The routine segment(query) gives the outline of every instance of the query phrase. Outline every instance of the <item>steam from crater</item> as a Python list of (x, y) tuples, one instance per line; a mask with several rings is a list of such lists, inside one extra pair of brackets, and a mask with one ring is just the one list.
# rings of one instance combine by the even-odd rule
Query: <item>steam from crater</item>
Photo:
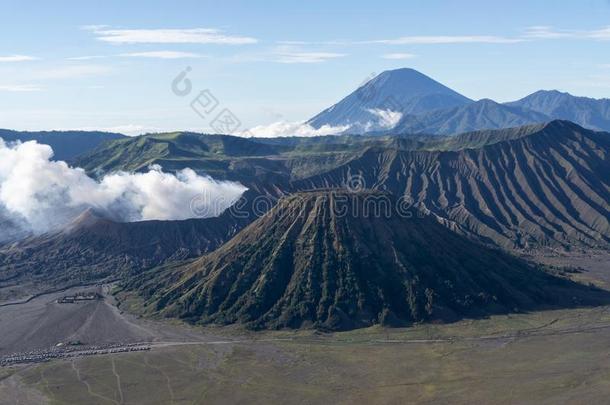
[[(174, 174), (163, 172), (159, 166), (152, 166), (147, 173), (133, 173), (119, 172), (106, 175), (98, 181), (88, 176), (83, 169), (71, 167), (63, 161), (52, 161), (53, 152), (50, 146), (33, 142), (7, 144), (0, 138), (0, 241), (14, 238), (27, 233), (43, 233), (65, 225), (87, 208), (92, 208), (113, 220), (124, 222), (147, 220), (181, 220), (198, 216), (204, 211), (206, 216), (218, 216), (242, 195), (246, 188), (238, 183), (214, 180), (210, 177), (202, 176), (187, 168)], [(196, 213), (191, 207), (192, 201), (199, 199)], [(205, 199), (197, 198), (204, 195)]]

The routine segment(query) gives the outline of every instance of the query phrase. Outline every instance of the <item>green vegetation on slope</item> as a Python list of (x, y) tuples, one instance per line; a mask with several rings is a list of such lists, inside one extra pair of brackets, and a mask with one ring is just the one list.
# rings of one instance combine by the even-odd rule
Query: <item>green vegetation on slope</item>
[(286, 179), (299, 179), (329, 171), (360, 156), (369, 148), (423, 151), (445, 151), (479, 147), (527, 135), (540, 130), (541, 126), (531, 126), (504, 131), (482, 131), (451, 137), (401, 136), (369, 136), (351, 135), (296, 138), (243, 138), (225, 135), (211, 135), (183, 132), (150, 134), (134, 138), (121, 139), (103, 146), (80, 158), (75, 164), (94, 175), (121, 170), (128, 171), (146, 171), (150, 165), (160, 165), (167, 171), (179, 170), (187, 167), (220, 179), (241, 180), (248, 184), (261, 174), (280, 176)]

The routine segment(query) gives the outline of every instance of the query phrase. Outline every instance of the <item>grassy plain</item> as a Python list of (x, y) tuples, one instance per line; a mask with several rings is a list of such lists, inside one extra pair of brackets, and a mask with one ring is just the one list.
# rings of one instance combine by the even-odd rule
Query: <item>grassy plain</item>
[(231, 342), (199, 342), (159, 345), (149, 352), (110, 355), (57, 361), (41, 365), (5, 370), (0, 375), (0, 398), (8, 398), (9, 391), (37, 392), (57, 404), (85, 403), (92, 404), (285, 403), (507, 403), (601, 403), (610, 393), (610, 307), (540, 312), (461, 322), (449, 325), (433, 325), (402, 329), (373, 328), (333, 334), (321, 334), (313, 332), (277, 332), (255, 333), (243, 340)]

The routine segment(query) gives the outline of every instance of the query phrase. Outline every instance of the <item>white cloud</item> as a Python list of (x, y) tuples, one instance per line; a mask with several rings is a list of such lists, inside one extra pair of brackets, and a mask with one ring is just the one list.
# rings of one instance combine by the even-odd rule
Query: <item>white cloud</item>
[(280, 45), (267, 50), (247, 53), (242, 53), (234, 56), (233, 59), (236, 62), (273, 62), (287, 64), (306, 64), (323, 63), (335, 59), (347, 56), (345, 53), (330, 52), (305, 50), (295, 45)]
[(590, 38), (600, 40), (610, 40), (610, 26), (594, 31), (589, 32), (588, 35)]
[(165, 59), (201, 58), (207, 57), (207, 55), (197, 53), (189, 52), (171, 51), (166, 50), (162, 51), (150, 51), (138, 52), (124, 53), (113, 55), (95, 55), (72, 57), (67, 58), (67, 60), (76, 61), (83, 61), (101, 59), (117, 56), (122, 57), (131, 57)]
[(294, 40), (285, 40), (281, 41), (276, 41), (277, 44), (284, 45), (293, 46), (310, 45), (314, 43), (308, 41)]
[(38, 60), (39, 58), (31, 56), (23, 55), (9, 55), (7, 56), (0, 56), (0, 63), (8, 63), (21, 62)]
[(261, 125), (253, 127), (248, 130), (238, 134), (242, 136), (267, 137), (294, 136), (304, 137), (334, 135), (339, 134), (349, 129), (349, 125), (334, 127), (325, 125), (317, 129), (304, 122), (292, 122), (281, 121), (266, 125)]
[(89, 26), (84, 28), (93, 32), (97, 35), (98, 40), (110, 43), (121, 44), (149, 43), (182, 44), (215, 44), (238, 45), (258, 43), (257, 39), (250, 37), (225, 34), (221, 30), (209, 28), (175, 29), (112, 29), (105, 26)]
[(573, 35), (573, 32), (564, 31), (562, 32), (554, 30), (551, 26), (530, 26), (525, 31), (525, 37), (535, 39), (557, 39), (569, 37)]
[[(373, 44), (394, 45), (424, 45), (447, 44), (511, 44), (544, 39), (553, 39), (574, 38), (600, 40), (610, 40), (610, 25), (596, 30), (575, 30), (557, 29), (551, 26), (539, 25), (527, 27), (521, 35), (509, 36), (483, 35), (423, 35), (403, 36), (395, 38), (389, 38), (373, 40), (357, 41), (344, 40), (326, 41), (276, 41), (277, 44), (289, 46), (294, 46), (317, 45), (321, 46), (338, 45), (369, 45)], [(387, 55), (401, 55), (399, 53)]]
[(35, 92), (44, 90), (40, 86), (31, 84), (14, 84), (12, 85), (0, 85), (0, 91), (11, 92)]
[(346, 40), (338, 40), (316, 41), (289, 40), (280, 40), (274, 42), (279, 45), (292, 46), (302, 46), (309, 45), (314, 46), (312, 45), (323, 46), (343, 46), (352, 45), (357, 42)]
[(526, 29), (524, 36), (525, 38), (534, 39), (565, 39), (569, 38), (574, 39), (578, 39), (601, 40), (601, 41), (610, 40), (610, 26), (595, 30), (575, 30), (559, 29), (549, 26), (531, 26)]
[(301, 50), (291, 46), (280, 46), (273, 50), (273, 57), (275, 62), (290, 64), (303, 63), (319, 63), (338, 58), (345, 57), (347, 54), (330, 52), (306, 51)]
[(109, 27), (108, 25), (100, 24), (96, 25), (84, 25), (80, 26), (80, 29), (90, 31), (97, 31)]
[(518, 37), (510, 37), (487, 35), (432, 35), (428, 36), (403, 36), (395, 38), (391, 38), (359, 41), (349, 40), (309, 41), (276, 41), (276, 44), (290, 46), (297, 45), (338, 46), (367, 45), (375, 44), (394, 45), (416, 45), (439, 44), (454, 44), (477, 43), (508, 44), (517, 43), (526, 41), (526, 39)]
[(101, 55), (87, 55), (89, 56), (85, 56), (71, 57), (67, 58), (67, 60), (78, 61), (82, 61), (100, 59), (106, 58), (109, 56)]
[(458, 44), (479, 43), (502, 44), (508, 44), (522, 42), (525, 40), (518, 38), (513, 38), (494, 36), (477, 35), (465, 36), (451, 36), (448, 35), (444, 36), (405, 36), (393, 39), (385, 39), (368, 41), (362, 42), (366, 44), (381, 44), (396, 45), (419, 44)]
[(129, 57), (156, 58), (163, 59), (170, 59), (193, 58), (201, 58), (206, 56), (202, 54), (188, 52), (170, 51), (149, 51), (147, 52), (143, 52), (127, 53), (121, 54), (118, 56)]
[(101, 76), (106, 75), (112, 72), (112, 68), (104, 65), (90, 65), (92, 64), (84, 65), (78, 64), (76, 65), (70, 65), (47, 69), (35, 73), (37, 79), (70, 79), (90, 77)]
[[(174, 174), (164, 173), (160, 167), (153, 167), (146, 173), (130, 173), (120, 172), (107, 175), (98, 181), (88, 177), (83, 169), (70, 167), (64, 162), (51, 160), (53, 152), (49, 146), (31, 142), (7, 145), (0, 138), (0, 214), (8, 214), (11, 222), (25, 224), (30, 232), (41, 233), (63, 226), (87, 208), (93, 208), (118, 221), (163, 220), (178, 220), (196, 217), (217, 216), (236, 201), (247, 188), (237, 183), (216, 181), (209, 177), (197, 175), (192, 169), (185, 169)], [(5, 231), (0, 228), (0, 241)]]
[(373, 114), (379, 118), (377, 125), (384, 129), (390, 129), (395, 127), (401, 119), (403, 114), (399, 112), (388, 110), (381, 110), (383, 109), (367, 109), (367, 111)]
[(395, 60), (400, 60), (411, 59), (416, 57), (416, 55), (409, 53), (390, 53), (382, 55), (382, 58), (386, 59)]

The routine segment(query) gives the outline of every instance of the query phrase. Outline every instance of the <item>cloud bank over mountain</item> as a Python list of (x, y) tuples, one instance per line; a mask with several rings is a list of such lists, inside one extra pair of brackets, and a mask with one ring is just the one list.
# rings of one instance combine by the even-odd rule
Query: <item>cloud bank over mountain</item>
[(347, 125), (336, 126), (328, 125), (323, 125), (318, 128), (315, 128), (307, 123), (303, 122), (295, 122), (279, 121), (266, 125), (261, 125), (253, 127), (244, 132), (236, 134), (243, 136), (266, 137), (297, 136), (301, 136), (305, 137), (310, 136), (317, 136), (334, 135), (339, 134), (347, 130), (351, 126)]

